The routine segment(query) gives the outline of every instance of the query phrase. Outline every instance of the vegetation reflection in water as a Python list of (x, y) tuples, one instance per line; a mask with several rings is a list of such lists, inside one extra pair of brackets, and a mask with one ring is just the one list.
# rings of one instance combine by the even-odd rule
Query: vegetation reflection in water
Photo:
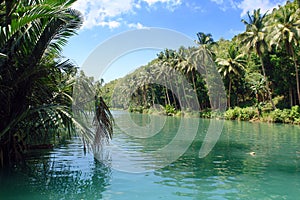
[(2, 178), (0, 190), (0, 198), (10, 199), (102, 199), (102, 193), (109, 184), (111, 169), (93, 158), (92, 155), (84, 155), (82, 146), (79, 138), (74, 138), (68, 143), (50, 152), (43, 152), (46, 154), (40, 159), (36, 159), (36, 155), (32, 155), (32, 157), (28, 159), (28, 166), (26, 169), (18, 170), (15, 172), (7, 174), (1, 174)]
[[(3, 173), (1, 177), (0, 199), (59, 199), (173, 199), (297, 199), (300, 193), (300, 130), (298, 126), (230, 121), (226, 121), (224, 127), (222, 135), (209, 155), (201, 159), (198, 153), (209, 124), (210, 120), (200, 119), (199, 131), (194, 141), (185, 154), (175, 162), (163, 168), (150, 172), (134, 174), (118, 171), (111, 167), (114, 161), (110, 155), (104, 164), (94, 159), (90, 154), (84, 155), (79, 138), (74, 139), (69, 143), (45, 154), (42, 159), (36, 159), (34, 155), (29, 161), (30, 170), (16, 172), (8, 174)], [(114, 143), (121, 146), (129, 152), (142, 153), (168, 144), (176, 134), (180, 118), (168, 117), (165, 125), (161, 132), (149, 139), (138, 139), (123, 133), (116, 126)], [(141, 125), (146, 125), (149, 121), (148, 115), (132, 114), (132, 120)], [(249, 155), (252, 151), (256, 152), (255, 156)], [(116, 116), (121, 112), (115, 112)]]

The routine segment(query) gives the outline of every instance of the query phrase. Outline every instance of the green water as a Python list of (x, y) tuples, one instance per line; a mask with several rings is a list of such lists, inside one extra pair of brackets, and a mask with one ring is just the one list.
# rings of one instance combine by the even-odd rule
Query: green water
[[(178, 132), (178, 126), (182, 125), (179, 118), (166, 118), (163, 128), (156, 134), (148, 138), (137, 138), (116, 127), (113, 141), (111, 146), (116, 146), (120, 148), (120, 152), (112, 151), (107, 151), (100, 161), (94, 159), (92, 155), (88, 153), (84, 155), (79, 137), (72, 139), (69, 144), (63, 145), (48, 152), (44, 152), (42, 158), (37, 159), (35, 155), (28, 159), (30, 168), (11, 172), (0, 172), (0, 199), (114, 199), (299, 199), (300, 193), (300, 127), (291, 125), (254, 123), (231, 121), (225, 121), (221, 136), (212, 150), (205, 158), (199, 158), (199, 152), (209, 125), (213, 121), (200, 119), (198, 132), (192, 143), (184, 154), (175, 161), (162, 168), (155, 169), (161, 163), (158, 158), (153, 158), (151, 153), (165, 145), (169, 144)], [(134, 114), (131, 119), (139, 125), (146, 125), (150, 123), (150, 118), (144, 115)], [(130, 165), (133, 169), (139, 165), (150, 170), (140, 173), (133, 173), (127, 170)], [(115, 117), (122, 117), (123, 112), (114, 112)], [(158, 115), (154, 120), (164, 121)], [(188, 124), (184, 124), (185, 129), (191, 128)], [(252, 151), (256, 152), (255, 156), (249, 155)]]

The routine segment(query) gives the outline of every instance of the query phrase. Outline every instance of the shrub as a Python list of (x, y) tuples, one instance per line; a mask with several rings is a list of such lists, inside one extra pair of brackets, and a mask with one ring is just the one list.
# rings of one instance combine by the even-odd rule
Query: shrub
[(293, 123), (294, 119), (295, 118), (292, 118), (290, 114), (291, 112), (291, 110), (289, 109), (286, 109), (282, 110), (281, 118), (282, 117), (284, 123)]
[(300, 108), (297, 104), (295, 107), (294, 105), (291, 109), (290, 114), (290, 118), (292, 118), (295, 122), (295, 118), (296, 119), (300, 118)]
[(176, 114), (177, 118), (178, 117), (184, 116), (184, 112), (180, 111), (179, 110)]
[(241, 108), (237, 107), (233, 108), (235, 109), (230, 109), (226, 111), (224, 115), (225, 119), (229, 120), (233, 120), (238, 119), (240, 111)]
[(165, 111), (167, 115), (172, 115), (176, 114), (176, 108), (175, 110), (174, 106), (167, 104), (165, 107)]
[(280, 123), (290, 123), (299, 124), (300, 120), (300, 107), (298, 106), (293, 106), (292, 109), (287, 109), (279, 110), (281, 109), (276, 109), (270, 113), (271, 122)]
[(204, 110), (200, 112), (199, 111), (199, 116), (202, 118), (211, 118), (211, 116), (212, 114), (210, 109), (206, 109), (208, 110)]
[(296, 124), (300, 125), (300, 118), (296, 118), (295, 120), (294, 118), (294, 124)]
[(257, 113), (256, 109), (255, 109), (251, 107), (248, 107), (240, 109), (239, 118), (239, 120), (246, 121), (248, 121), (256, 117), (257, 117)]
[(287, 123), (292, 122), (292, 121), (289, 116), (290, 116), (290, 110), (286, 109), (282, 110), (278, 109), (276, 109), (270, 113), (270, 115), (272, 122), (279, 123), (285, 123), (283, 122)]
[(128, 108), (129, 112), (142, 113), (143, 113), (143, 110), (146, 109), (142, 106), (135, 106), (137, 107), (133, 106), (131, 106)]
[(279, 123), (279, 122), (283, 122), (283, 120), (281, 116), (281, 112), (283, 112), (279, 109), (276, 109), (270, 113), (270, 115), (272, 122)]
[(235, 107), (234, 109), (230, 109), (226, 111), (224, 115), (225, 119), (234, 120), (236, 119), (244, 121), (248, 121), (256, 117), (257, 117), (257, 111), (253, 107), (249, 107), (243, 108)]

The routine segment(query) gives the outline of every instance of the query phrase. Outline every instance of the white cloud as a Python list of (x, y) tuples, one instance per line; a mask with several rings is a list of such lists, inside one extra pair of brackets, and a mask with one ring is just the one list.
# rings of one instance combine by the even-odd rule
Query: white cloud
[(128, 13), (134, 14), (135, 10), (141, 9), (143, 2), (147, 4), (150, 8), (151, 7), (158, 3), (162, 3), (168, 9), (172, 11), (178, 6), (181, 5), (181, 0), (77, 0), (72, 7), (78, 10), (83, 14), (84, 18), (83, 28), (91, 28), (95, 26), (107, 26), (112, 29), (112, 28), (116, 28), (122, 25), (122, 21), (115, 19), (124, 14), (130, 14)]
[(237, 8), (236, 3), (234, 0), (209, 0), (212, 2), (216, 3), (222, 11), (226, 11), (231, 8), (235, 9)]
[(143, 29), (147, 29), (148, 28), (140, 23), (131, 23), (129, 24), (128, 25), (129, 28)]
[(211, 0), (211, 1), (216, 3), (220, 5), (221, 4), (223, 4), (223, 0)]
[(99, 22), (98, 25), (103, 26), (107, 26), (111, 29), (113, 29), (119, 27), (121, 25), (120, 22), (116, 21), (101, 21), (103, 22)]
[(222, 11), (225, 11), (231, 8), (235, 9), (238, 8), (242, 10), (241, 14), (241, 18), (242, 17), (246, 15), (248, 11), (252, 12), (255, 8), (256, 9), (260, 8), (262, 13), (264, 13), (269, 10), (271, 11), (271, 10), (279, 5), (281, 5), (285, 4), (286, 0), (238, 0), (209, 0), (212, 2), (216, 3)]
[(202, 6), (195, 4), (197, 3), (192, 3), (186, 2), (185, 5), (186, 7), (193, 11), (198, 12), (205, 12), (205, 9), (201, 7)]
[(165, 3), (171, 6), (176, 6), (181, 5), (182, 1), (181, 3), (181, 0), (141, 0), (147, 3), (149, 4), (147, 5), (151, 5), (150, 6), (156, 3)]
[(145, 3), (151, 8), (155, 8), (155, 5), (159, 3), (163, 5), (164, 5), (164, 7), (170, 11), (173, 11), (181, 5), (182, 5), (182, 0), (139, 0), (140, 3), (144, 2)]
[(271, 10), (279, 5), (281, 5), (285, 4), (286, 1), (284, 0), (271, 1), (269, 0), (244, 0), (236, 6), (241, 9), (242, 9), (241, 17), (245, 16), (249, 10), (250, 14), (254, 9), (258, 9), (259, 7), (261, 9), (261, 13), (264, 13), (268, 11), (268, 10), (272, 11)]
[(109, 26), (110, 28), (114, 28), (120, 26), (119, 22), (113, 21), (113, 19), (112, 18), (120, 15), (126, 13), (130, 12), (134, 9), (135, 5), (134, 0), (79, 0), (74, 3), (72, 7), (78, 10), (83, 14), (84, 18), (84, 22), (83, 27), (86, 28), (91, 28), (94, 26)]

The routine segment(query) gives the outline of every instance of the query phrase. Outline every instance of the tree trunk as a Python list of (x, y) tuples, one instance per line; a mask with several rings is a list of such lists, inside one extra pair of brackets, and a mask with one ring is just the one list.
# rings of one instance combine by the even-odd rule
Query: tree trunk
[(229, 77), (229, 81), (228, 94), (228, 108), (231, 108), (231, 101), (230, 103), (231, 99), (231, 93), (232, 81)]
[(293, 105), (293, 93), (292, 88), (290, 85), (289, 91), (290, 103), (290, 107), (294, 106)]
[(173, 104), (175, 108), (177, 104), (176, 103), (176, 99), (174, 93), (174, 89), (172, 84), (170, 84), (171, 92), (173, 100)]
[(155, 95), (154, 88), (153, 84), (151, 88), (152, 96), (152, 104), (154, 107), (155, 101)]
[(147, 89), (145, 83), (143, 86), (143, 94), (144, 106), (147, 107)]
[(187, 108), (191, 108), (190, 102), (187, 98), (187, 97), (184, 85), (184, 80), (181, 80), (182, 83), (181, 84), (182, 89), (183, 93), (183, 97), (185, 100), (184, 108), (187, 109)]
[(171, 105), (170, 104), (170, 100), (168, 92), (167, 81), (165, 78), (165, 92), (167, 101), (167, 104)]
[(264, 76), (266, 83), (266, 87), (268, 96), (270, 101), (272, 105), (273, 110), (277, 109), (276, 108), (272, 99), (272, 97), (269, 86), (269, 82), (265, 72), (265, 69), (263, 59), (262, 54), (258, 52), (258, 56), (259, 55), (262, 67), (263, 76)]
[(258, 92), (254, 95), (256, 95), (257, 103), (257, 110), (258, 118), (260, 118), (261, 114), (261, 109), (259, 103), (259, 96)]
[(196, 95), (198, 98), (197, 91), (195, 82), (194, 78), (195, 79), (194, 73), (192, 72), (191, 71), (192, 75), (192, 78), (193, 88)]
[(300, 106), (300, 93), (299, 78), (299, 74), (297, 62), (294, 51), (293, 50), (291, 45), (291, 51), (294, 63), (296, 75), (296, 85), (297, 89), (298, 103)]

